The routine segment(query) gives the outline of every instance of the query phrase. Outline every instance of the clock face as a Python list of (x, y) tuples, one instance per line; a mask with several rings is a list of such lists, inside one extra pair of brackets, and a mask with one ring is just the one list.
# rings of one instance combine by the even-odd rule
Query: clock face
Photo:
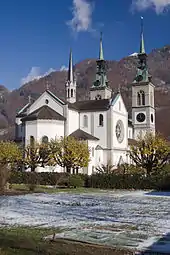
[(138, 114), (137, 114), (136, 118), (138, 122), (144, 122), (146, 118), (144, 113), (140, 113)]
[(118, 120), (116, 126), (116, 131), (115, 129), (117, 139), (119, 143), (122, 143), (124, 139), (124, 126), (122, 121), (120, 120)]

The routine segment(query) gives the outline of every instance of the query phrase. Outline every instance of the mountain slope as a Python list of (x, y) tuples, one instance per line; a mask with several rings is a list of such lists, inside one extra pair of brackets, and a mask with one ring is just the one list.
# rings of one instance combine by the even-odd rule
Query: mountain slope
[[(63, 71), (56, 71), (43, 78), (28, 83), (18, 89), (10, 92), (2, 86), (2, 93), (0, 88), (0, 128), (3, 129), (7, 127), (11, 130), (10, 127), (14, 125), (15, 116), (17, 111), (25, 104), (28, 102), (28, 95), (31, 95), (35, 99), (46, 89), (47, 80), (50, 85), (50, 90), (63, 99), (64, 95), (65, 83), (67, 76), (67, 72)], [(170, 136), (170, 121), (167, 117), (170, 113), (170, 46), (166, 46), (160, 49), (155, 49), (148, 55), (148, 63), (150, 71), (153, 77), (153, 82), (156, 87), (155, 95), (156, 115), (157, 129), (165, 135)], [(136, 56), (130, 56), (119, 61), (108, 61), (108, 77), (110, 81), (110, 86), (116, 90), (120, 85), (122, 89), (122, 93), (127, 105), (131, 107), (131, 87), (130, 85), (135, 75), (137, 60)], [(89, 88), (92, 84), (93, 80), (95, 79), (96, 63), (94, 59), (87, 59), (75, 65), (75, 70), (77, 78), (78, 87), (77, 92), (77, 99), (82, 100), (89, 97)]]

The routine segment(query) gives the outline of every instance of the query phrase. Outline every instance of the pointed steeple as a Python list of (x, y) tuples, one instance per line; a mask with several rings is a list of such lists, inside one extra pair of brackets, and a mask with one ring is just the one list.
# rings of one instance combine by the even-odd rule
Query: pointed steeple
[(140, 47), (140, 51), (138, 55), (138, 60), (137, 73), (135, 78), (133, 82), (133, 83), (137, 83), (150, 82), (151, 80), (151, 75), (149, 74), (147, 62), (147, 55), (145, 51), (144, 39), (143, 24), (143, 17), (141, 17), (141, 30)]
[(96, 78), (94, 82), (92, 87), (108, 87), (107, 70), (107, 64), (105, 60), (104, 61), (103, 47), (102, 38), (102, 34), (101, 32), (100, 41), (99, 58), (98, 60), (97, 58), (96, 64), (97, 62)]
[(102, 33), (101, 31), (100, 38), (100, 45), (99, 56), (99, 60), (104, 60), (103, 47), (102, 37)]
[(71, 103), (77, 102), (76, 101), (76, 80), (74, 79), (73, 64), (73, 60), (72, 51), (70, 48), (69, 61), (68, 75), (67, 80), (65, 86), (65, 97), (66, 101), (70, 102)]
[(145, 50), (144, 35), (144, 28), (143, 21), (143, 17), (141, 17), (141, 32), (140, 47), (140, 52), (138, 53), (142, 54), (146, 54)]
[(69, 83), (74, 82), (73, 73), (73, 60), (72, 53), (72, 49), (70, 49), (69, 62), (68, 77), (68, 81), (71, 82)]

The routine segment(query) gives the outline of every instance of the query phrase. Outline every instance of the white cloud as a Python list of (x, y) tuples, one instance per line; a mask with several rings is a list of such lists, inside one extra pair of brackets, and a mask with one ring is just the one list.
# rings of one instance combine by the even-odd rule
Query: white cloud
[(93, 7), (92, 3), (88, 2), (88, 0), (73, 0), (73, 5), (72, 12), (73, 16), (72, 20), (68, 21), (67, 23), (71, 28), (74, 32), (83, 32), (88, 31), (91, 29), (92, 21), (92, 17)]
[(52, 68), (51, 68), (46, 72), (43, 74), (41, 74), (41, 70), (40, 67), (32, 67), (30, 71), (27, 76), (22, 78), (21, 81), (21, 85), (22, 85), (31, 81), (40, 79), (41, 78), (45, 76), (46, 76), (52, 72), (56, 71)]
[(170, 6), (170, 0), (133, 0), (132, 3), (132, 8), (139, 11), (145, 10), (151, 8), (155, 10), (157, 14), (159, 14), (167, 10)]
[(60, 71), (68, 71), (68, 67), (64, 65), (62, 65), (60, 69)]

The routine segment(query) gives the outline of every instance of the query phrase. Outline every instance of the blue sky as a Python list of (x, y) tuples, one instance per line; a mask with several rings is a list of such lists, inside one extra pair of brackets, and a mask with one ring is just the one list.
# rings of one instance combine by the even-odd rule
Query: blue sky
[(99, 40), (99, 31), (103, 31), (104, 54), (106, 59), (113, 60), (118, 60), (134, 52), (138, 51), (139, 46), (140, 24), (140, 16), (144, 16), (145, 32), (146, 49), (148, 53), (154, 48), (162, 47), (170, 43), (170, 14), (169, 10), (170, 4), (170, 0), (61, 0), (19, 0), (15, 1), (9, 0), (2, 0), (0, 10), (0, 57), (1, 61), (0, 70), (0, 83), (11, 89), (18, 88), (23, 83), (35, 77), (43, 75), (51, 70), (58, 70), (63, 66), (67, 66), (70, 45), (73, 49), (74, 63), (87, 58), (95, 58), (98, 56)]

